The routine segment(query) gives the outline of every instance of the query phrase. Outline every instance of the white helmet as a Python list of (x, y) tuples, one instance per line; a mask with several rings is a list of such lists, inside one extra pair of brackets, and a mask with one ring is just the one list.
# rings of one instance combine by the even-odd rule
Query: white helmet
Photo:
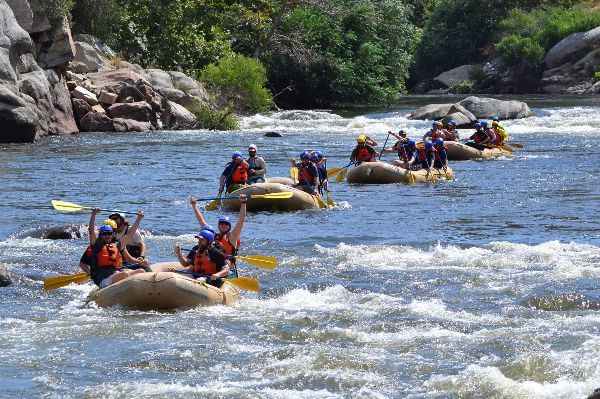
[(250, 146), (249, 144), (248, 151), (252, 150), (257, 151), (257, 146), (255, 144), (251, 144)]

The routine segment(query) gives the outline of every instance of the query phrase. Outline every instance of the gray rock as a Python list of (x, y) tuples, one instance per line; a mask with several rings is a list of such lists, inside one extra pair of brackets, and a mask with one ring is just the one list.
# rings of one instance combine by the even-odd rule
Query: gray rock
[(268, 132), (263, 136), (268, 137), (283, 137), (280, 133), (274, 132)]
[(550, 69), (557, 67), (567, 62), (575, 62), (586, 54), (593, 50), (600, 45), (600, 27), (597, 27), (589, 31), (573, 33), (562, 40), (550, 49), (545, 56), (543, 61), (547, 68)]
[(463, 65), (445, 72), (444, 72), (433, 79), (435, 81), (442, 84), (447, 88), (450, 88), (456, 86), (461, 83), (464, 82), (471, 84), (475, 83), (470, 77), (471, 70), (474, 68), (474, 65)]
[(13, 284), (13, 279), (11, 273), (9, 272), (8, 271), (4, 265), (0, 264), (0, 287), (5, 287), (10, 285)]
[(33, 54), (31, 53), (27, 53), (21, 55), (16, 65), (16, 69), (18, 73), (22, 74), (30, 72), (42, 70), (38, 65)]
[(104, 90), (118, 94), (118, 90), (124, 82), (134, 86), (142, 77), (141, 75), (128, 69), (117, 69), (113, 70), (91, 73), (86, 76), (96, 87), (98, 91)]
[(469, 111), (478, 119), (490, 118), (496, 115), (499, 116), (502, 120), (511, 119), (519, 119), (533, 116), (527, 104), (519, 101), (505, 101), (489, 98), (483, 98), (472, 96), (470, 96), (458, 103)]
[(182, 106), (176, 103), (171, 101), (167, 101), (166, 104), (165, 109), (162, 115), (162, 119), (166, 128), (171, 129), (178, 129), (182, 130), (187, 129), (192, 129), (196, 126), (197, 120), (194, 114)]
[(22, 143), (33, 142), (36, 136), (38, 127), (38, 115), (26, 101), (4, 86), (0, 85), (0, 143)]
[(74, 61), (70, 61), (68, 67), (69, 71), (70, 71), (77, 74), (85, 74), (89, 72), (89, 69), (87, 65), (81, 62)]
[(75, 119), (78, 123), (88, 112), (92, 112), (92, 108), (85, 100), (74, 98), (72, 98), (72, 106), (75, 118)]
[(105, 61), (96, 50), (93, 46), (87, 43), (83, 42), (75, 42), (75, 55), (73, 61), (84, 64), (88, 70), (87, 72), (95, 72), (99, 70), (105, 63)]
[(179, 104), (186, 95), (183, 91), (173, 88), (158, 88), (161, 94), (165, 96), (169, 101), (171, 101), (175, 102)]
[(41, 48), (37, 58), (39, 65), (43, 68), (50, 68), (67, 64), (75, 56), (75, 47), (72, 39), (68, 19), (65, 17), (52, 24), (51, 30), (48, 33), (50, 44)]
[(157, 113), (161, 113), (163, 110), (163, 97), (158, 93), (149, 85), (139, 81), (136, 87), (143, 96), (145, 101), (152, 107), (153, 112)]
[(164, 89), (174, 89), (172, 77), (169, 73), (159, 69), (146, 69), (142, 75), (155, 89), (163, 90)]
[(171, 78), (172, 83), (172, 87), (180, 90), (186, 93), (191, 90), (203, 89), (199, 82), (181, 72), (175, 71), (169, 71), (168, 74)]
[(117, 96), (116, 103), (122, 102), (126, 102), (125, 99), (130, 97), (135, 101), (133, 102), (145, 101), (145, 96), (135, 85), (126, 83), (121, 83), (116, 89)]
[(114, 118), (113, 121), (115, 127), (115, 131), (120, 132), (126, 132), (131, 131), (144, 132), (148, 131), (153, 130), (153, 125), (149, 122), (142, 122), (130, 119)]
[(6, 0), (7, 3), (12, 10), (17, 21), (21, 28), (26, 31), (30, 30), (33, 24), (33, 12), (28, 2), (23, 0)]
[(46, 16), (44, 11), (38, 1), (39, 0), (28, 0), (29, 4), (33, 14), (33, 19), (31, 27), (27, 31), (28, 33), (33, 34), (43, 32), (52, 28)]
[(150, 105), (144, 101), (137, 101), (139, 102), (127, 103), (117, 103), (110, 106), (107, 110), (108, 114), (113, 118), (129, 119), (141, 122), (152, 122), (153, 114), (152, 109)]
[(114, 104), (116, 101), (118, 96), (114, 93), (111, 93), (104, 90), (102, 90), (99, 95), (97, 100), (101, 103), (106, 104)]
[(600, 81), (599, 81), (595, 83), (590, 87), (586, 90), (586, 93), (593, 94), (600, 94)]
[(408, 119), (419, 120), (435, 120), (440, 119), (448, 114), (448, 110), (449, 111), (453, 104), (430, 104), (420, 108), (408, 115)]
[(477, 118), (468, 110), (462, 106), (458, 102), (457, 104), (453, 104), (448, 111), (448, 115), (458, 113), (462, 114), (465, 118), (471, 122), (474, 122)]
[(82, 42), (92, 46), (99, 54), (106, 58), (113, 58), (117, 56), (116, 52), (106, 45), (99, 39), (93, 35), (85, 34), (77, 34), (72, 38), (77, 42)]
[(82, 99), (88, 102), (91, 106), (98, 104), (98, 101), (96, 95), (88, 90), (80, 86), (77, 86), (71, 93), (72, 98), (77, 98)]
[(88, 112), (80, 121), (81, 130), (88, 132), (115, 132), (115, 127), (113, 121), (104, 113), (100, 113)]
[(0, 0), (0, 14), (3, 18), (0, 18), (0, 84), (8, 84), (16, 92), (17, 80), (16, 66), (20, 59), (20, 56), (27, 53), (32, 53), (34, 49), (33, 43), (30, 38), (28, 33), (19, 26), (12, 10), (4, 0)]
[(441, 120), (445, 127), (449, 121), (452, 120), (456, 121), (457, 125), (457, 128), (468, 128), (472, 127), (473, 120), (466, 116), (462, 113), (458, 112), (455, 113), (451, 113), (446, 116)]

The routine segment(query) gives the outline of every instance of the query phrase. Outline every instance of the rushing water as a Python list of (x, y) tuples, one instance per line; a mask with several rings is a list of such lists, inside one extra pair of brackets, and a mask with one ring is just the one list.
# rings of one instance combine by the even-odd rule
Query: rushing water
[[(177, 242), (192, 246), (198, 227), (188, 202), (189, 194), (207, 198), (216, 194), (218, 176), (231, 153), (255, 142), (269, 164), (269, 176), (288, 174), (289, 158), (304, 149), (320, 149), (327, 156), (329, 167), (345, 165), (357, 135), (364, 132), (384, 143), (386, 131), (404, 128), (414, 137), (421, 136), (430, 123), (406, 120), (405, 115), (422, 100), (409, 99), (401, 108), (363, 112), (291, 111), (245, 118), (239, 133), (198, 131), (82, 135), (49, 138), (27, 145), (0, 146), (0, 262), (19, 278), (16, 284), (0, 289), (0, 397), (47, 397), (118, 398), (123, 397), (286, 398), (583, 398), (600, 385), (600, 288), (600, 230), (598, 226), (600, 199), (600, 101), (594, 99), (560, 100), (544, 98), (530, 101), (535, 117), (504, 123), (513, 140), (526, 146), (507, 159), (455, 162), (456, 181), (422, 185), (365, 185), (331, 184), (335, 210), (249, 214), (242, 236), (244, 252), (276, 255), (282, 264), (273, 271), (243, 266), (243, 273), (261, 280), (261, 293), (244, 292), (240, 304), (169, 312), (144, 312), (117, 308), (101, 309), (85, 301), (92, 285), (72, 286), (44, 293), (42, 278), (76, 272), (78, 260), (86, 244), (87, 213), (60, 213), (48, 208), (51, 199), (132, 211), (145, 209), (144, 227), (151, 261), (175, 260), (171, 247)], [(44, 229), (71, 225), (84, 235), (78, 240), (41, 240)], [(279, 131), (283, 138), (264, 138), (266, 131)], [(214, 223), (220, 212), (207, 214)]]

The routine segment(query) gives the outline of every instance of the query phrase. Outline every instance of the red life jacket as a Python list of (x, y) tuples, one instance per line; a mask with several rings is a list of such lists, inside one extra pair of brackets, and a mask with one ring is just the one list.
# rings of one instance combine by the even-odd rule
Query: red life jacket
[[(433, 148), (429, 151), (424, 147), (420, 148), (418, 148), (418, 150), (419, 158), (423, 167), (429, 167), (433, 166), (430, 164), (427, 156), (431, 154), (432, 153), (436, 154), (436, 150), (437, 149)], [(434, 160), (435, 162), (435, 158), (434, 156)]]
[(197, 251), (195, 257), (194, 256), (193, 272), (201, 274), (210, 275), (217, 273), (217, 266), (215, 262), (211, 260), (209, 255), (207, 251)]
[(310, 163), (306, 165), (302, 164), (298, 167), (299, 171), (299, 179), (298, 179), (300, 184), (305, 183), (309, 185), (313, 185), (314, 183), (314, 177), (309, 174), (308, 168), (310, 164)]
[(472, 137), (473, 137), (474, 142), (478, 144), (480, 143), (487, 138), (488, 138), (488, 135), (484, 132), (486, 131), (480, 130), (478, 131), (476, 130)]
[(370, 160), (372, 157), (372, 156), (367, 147), (358, 147), (357, 156), (357, 161), (362, 162)]
[(241, 244), (239, 237), (237, 241), (237, 246), (235, 247), (230, 243), (229, 238), (229, 234), (222, 234), (220, 233), (215, 235), (215, 239), (214, 242), (220, 244), (214, 246), (222, 252), (222, 248), (224, 251), (224, 255), (229, 256), (234, 256), (237, 254), (237, 250)]
[(120, 252), (117, 247), (114, 243), (110, 243), (103, 246), (101, 250), (96, 253), (96, 267), (109, 267), (116, 268), (121, 267), (123, 262)]
[(430, 138), (431, 141), (435, 141), (438, 138), (444, 138), (445, 136), (442, 131), (438, 130), (436, 130), (431, 133)]
[(247, 170), (242, 164), (238, 164), (234, 169), (231, 175), (230, 180), (232, 184), (244, 184), (247, 182), (248, 176)]

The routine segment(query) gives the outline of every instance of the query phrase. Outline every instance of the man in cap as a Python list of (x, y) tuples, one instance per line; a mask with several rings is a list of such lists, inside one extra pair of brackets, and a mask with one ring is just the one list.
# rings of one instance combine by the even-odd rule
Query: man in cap
[(250, 184), (261, 182), (265, 182), (265, 176), (267, 172), (267, 167), (266, 163), (262, 157), (257, 154), (257, 147), (255, 144), (251, 144), (248, 148), (249, 157), (247, 160), (248, 166), (248, 178), (247, 182)]
[[(146, 258), (147, 247), (139, 230), (137, 229), (126, 247), (127, 251), (132, 258), (136, 258), (140, 262)], [(115, 236), (117, 240), (121, 240), (130, 230), (130, 222), (126, 219), (124, 214), (116, 212), (109, 215), (109, 219), (113, 220), (117, 226), (115, 230)]]

